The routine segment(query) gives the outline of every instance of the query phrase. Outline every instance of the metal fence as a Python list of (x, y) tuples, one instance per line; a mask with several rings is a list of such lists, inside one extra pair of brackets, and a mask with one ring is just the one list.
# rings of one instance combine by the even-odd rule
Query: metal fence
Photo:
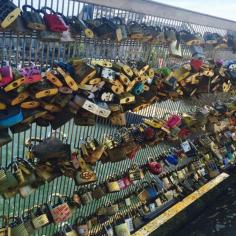
[[(10, 31), (0, 32), (0, 59), (9, 61), (12, 66), (27, 66), (31, 61), (45, 68), (49, 67), (57, 60), (68, 61), (71, 57), (90, 58), (105, 58), (111, 60), (120, 59), (124, 61), (136, 61), (141, 59), (150, 63), (154, 66), (169, 65), (175, 63), (182, 63), (186, 61), (190, 58), (190, 52), (187, 46), (183, 47), (183, 59), (172, 58), (169, 54), (166, 46), (137, 42), (129, 40), (125, 42), (118, 43), (107, 40), (90, 40), (82, 37), (78, 37), (75, 42), (67, 43), (47, 43), (39, 41), (37, 33), (33, 32), (29, 35), (17, 35)], [(42, 186), (24, 200), (18, 196), (12, 199), (6, 200), (0, 198), (1, 214), (9, 216), (17, 216), (22, 214), (24, 209), (32, 207), (35, 203), (39, 204), (47, 202), (50, 196), (54, 193), (58, 193), (71, 196), (74, 190), (78, 188), (74, 184), (73, 180), (66, 177), (61, 177), (48, 184)], [(227, 30), (223, 28), (218, 28), (163, 18), (158, 17), (158, 11), (155, 15), (146, 15), (142, 13), (128, 11), (112, 7), (106, 7), (101, 5), (91, 4), (93, 7), (93, 17), (95, 18), (103, 16), (107, 17), (118, 16), (123, 17), (127, 20), (134, 20), (140, 22), (145, 22), (149, 25), (169, 25), (179, 29), (188, 29), (202, 34), (207, 31), (212, 32), (216, 32), (222, 35), (226, 34)], [(0, 148), (0, 159), (3, 166), (7, 165), (17, 156), (26, 158), (27, 150), (24, 145), (24, 141), (30, 137), (38, 137), (43, 138), (52, 132), (51, 128), (45, 128), (39, 127), (33, 124), (30, 130), (24, 132), (19, 134), (14, 134), (12, 143)], [(117, 127), (112, 126), (108, 120), (98, 120), (96, 126), (92, 127), (81, 127), (77, 126), (71, 121), (61, 127), (58, 133), (65, 133), (73, 147), (77, 146), (80, 140), (89, 136), (100, 139), (107, 134), (113, 134), (117, 129)], [(206, 101), (210, 102), (221, 97), (225, 99), (225, 95), (206, 95), (201, 98), (184, 101), (167, 101), (155, 104), (137, 113), (146, 116), (156, 116), (161, 117), (165, 112), (175, 113), (187, 111), (195, 105), (203, 105)], [(73, 15), (80, 16), (82, 8), (86, 3), (81, 1), (63, 0), (14, 0), (15, 3), (21, 7), (25, 4), (29, 4), (37, 8), (48, 6), (56, 11), (61, 12), (68, 17)], [(98, 201), (93, 201), (89, 204), (77, 210), (69, 222), (74, 222), (78, 216), (88, 216), (95, 212), (96, 208), (111, 200), (122, 198), (128, 190), (114, 194), (110, 194)], [(105, 164), (97, 163), (95, 169), (100, 181), (104, 181), (111, 173), (125, 171), (132, 161), (127, 160), (122, 162), (114, 164), (110, 163)], [(156, 156), (169, 148), (168, 144), (161, 144), (155, 147), (150, 147), (140, 150), (135, 160), (137, 164), (143, 164), (147, 161), (147, 157), (151, 155)], [(229, 50), (221, 51), (216, 51), (209, 47), (204, 49), (208, 57), (217, 59), (217, 57), (231, 59), (236, 58)], [(37, 232), (35, 235), (44, 235), (51, 236), (61, 225), (51, 225)], [(131, 114), (128, 115), (128, 123), (136, 122), (138, 117)], [(145, 8), (145, 1), (143, 1), (143, 8)]]

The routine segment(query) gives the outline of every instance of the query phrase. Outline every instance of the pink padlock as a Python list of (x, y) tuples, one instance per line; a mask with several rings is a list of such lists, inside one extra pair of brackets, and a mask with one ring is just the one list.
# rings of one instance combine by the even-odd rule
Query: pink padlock
[(167, 120), (166, 124), (169, 128), (173, 128), (174, 127), (182, 125), (181, 124), (181, 117), (177, 115), (173, 115)]
[(118, 184), (121, 190), (128, 188), (127, 187), (125, 183), (123, 178), (122, 178), (118, 180)]
[(9, 66), (5, 66), (0, 68), (0, 72), (2, 79), (0, 81), (0, 87), (6, 86), (7, 85), (13, 81), (13, 79), (12, 68)]

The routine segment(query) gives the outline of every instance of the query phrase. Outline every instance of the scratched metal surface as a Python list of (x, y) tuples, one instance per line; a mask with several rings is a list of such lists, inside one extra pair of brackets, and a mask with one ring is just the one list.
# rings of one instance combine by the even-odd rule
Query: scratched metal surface
[[(71, 57), (90, 58), (104, 58), (112, 60), (116, 59), (120, 59), (124, 61), (136, 61), (141, 59), (151, 64), (156, 67), (178, 63), (183, 63), (189, 60), (191, 55), (188, 47), (183, 47), (184, 55), (183, 59), (177, 59), (173, 58), (168, 55), (168, 48), (165, 47), (130, 41), (118, 44), (107, 40), (100, 41), (83, 39), (83, 37), (78, 37), (75, 43), (43, 43), (38, 40), (38, 35), (34, 32), (30, 35), (25, 36), (15, 35), (11, 32), (0, 32), (0, 60), (7, 60), (14, 66), (27, 66), (31, 61), (43, 67), (50, 67), (54, 61), (59, 60), (68, 61)], [(21, 215), (24, 209), (32, 207), (35, 203), (39, 204), (47, 202), (51, 194), (55, 193), (59, 193), (63, 195), (72, 195), (73, 191), (78, 188), (74, 184), (72, 180), (66, 177), (61, 177), (48, 184), (42, 186), (24, 200), (18, 196), (9, 200), (4, 200), (0, 197), (0, 215), (15, 216)], [(94, 5), (93, 18), (104, 16), (108, 17), (117, 16), (123, 17), (127, 20), (135, 20), (141, 22), (145, 22), (151, 25), (171, 25), (178, 29), (189, 29), (203, 34), (205, 31), (217, 32), (223, 35), (227, 32), (225, 30), (197, 25), (151, 16), (147, 16), (121, 10)], [(30, 130), (22, 133), (13, 135), (13, 142), (0, 149), (0, 156), (3, 167), (7, 165), (17, 156), (26, 158), (27, 150), (24, 146), (24, 140), (30, 137), (39, 137), (44, 138), (53, 131), (49, 128), (37, 127), (34, 123)], [(102, 120), (94, 127), (76, 127), (72, 120), (57, 130), (66, 134), (68, 138), (68, 142), (75, 148), (78, 144), (79, 140), (91, 136), (99, 139), (103, 138), (105, 134), (112, 134), (117, 131), (117, 127), (111, 126), (110, 122), (106, 120)], [(206, 101), (206, 97), (208, 102), (218, 99), (221, 95), (208, 96), (206, 95), (198, 99), (191, 99), (187, 101), (167, 101), (155, 104), (146, 109), (142, 110), (138, 114), (144, 116), (153, 116), (162, 117), (166, 112), (175, 113), (182, 112), (190, 110), (195, 105), (203, 105)], [(84, 3), (76, 1), (66, 0), (14, 0), (14, 2), (20, 6), (25, 4), (29, 4), (37, 8), (48, 6), (68, 16), (79, 15), (83, 7)], [(115, 194), (111, 194), (98, 201), (94, 201), (87, 205), (77, 210), (69, 222), (74, 222), (78, 216), (87, 216), (94, 212), (96, 208), (102, 205), (108, 201), (120, 198), (125, 195), (127, 191), (123, 191)], [(98, 163), (95, 169), (98, 175), (100, 181), (104, 181), (111, 173), (125, 171), (130, 164), (131, 160), (127, 160), (120, 163), (112, 164), (111, 163), (105, 164)], [(142, 149), (135, 158), (135, 162), (139, 164), (143, 164), (147, 161), (147, 157), (151, 155), (155, 156), (163, 152), (170, 147), (166, 144), (161, 144), (155, 147)], [(205, 51), (208, 57), (223, 57), (229, 59), (236, 58), (230, 51), (216, 52), (206, 47)], [(35, 233), (35, 235), (44, 235), (51, 236), (60, 226), (54, 226), (53, 224)], [(128, 123), (133, 123), (140, 122), (140, 118), (129, 113), (128, 118)]]

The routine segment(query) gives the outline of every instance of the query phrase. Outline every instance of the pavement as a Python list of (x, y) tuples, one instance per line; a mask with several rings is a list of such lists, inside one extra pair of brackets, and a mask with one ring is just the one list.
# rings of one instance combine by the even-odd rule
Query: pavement
[(221, 195), (207, 208), (194, 220), (183, 227), (179, 231), (175, 232), (173, 236), (212, 236), (210, 235), (217, 236), (236, 236), (236, 182), (234, 184), (227, 188), (227, 191)]

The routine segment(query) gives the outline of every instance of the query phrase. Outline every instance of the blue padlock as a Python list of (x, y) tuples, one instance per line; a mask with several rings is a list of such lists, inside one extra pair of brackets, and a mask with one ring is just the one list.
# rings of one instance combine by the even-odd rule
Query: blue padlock
[(16, 124), (21, 122), (23, 120), (23, 116), (22, 111), (20, 107), (10, 107), (5, 110), (0, 112), (0, 127), (10, 127)]
[(135, 84), (133, 89), (133, 93), (136, 95), (139, 95), (143, 93), (144, 91), (144, 84), (139, 82), (140, 83)]
[(167, 154), (166, 160), (167, 162), (173, 165), (177, 165), (178, 163), (178, 157), (176, 155), (170, 154), (168, 156)]

